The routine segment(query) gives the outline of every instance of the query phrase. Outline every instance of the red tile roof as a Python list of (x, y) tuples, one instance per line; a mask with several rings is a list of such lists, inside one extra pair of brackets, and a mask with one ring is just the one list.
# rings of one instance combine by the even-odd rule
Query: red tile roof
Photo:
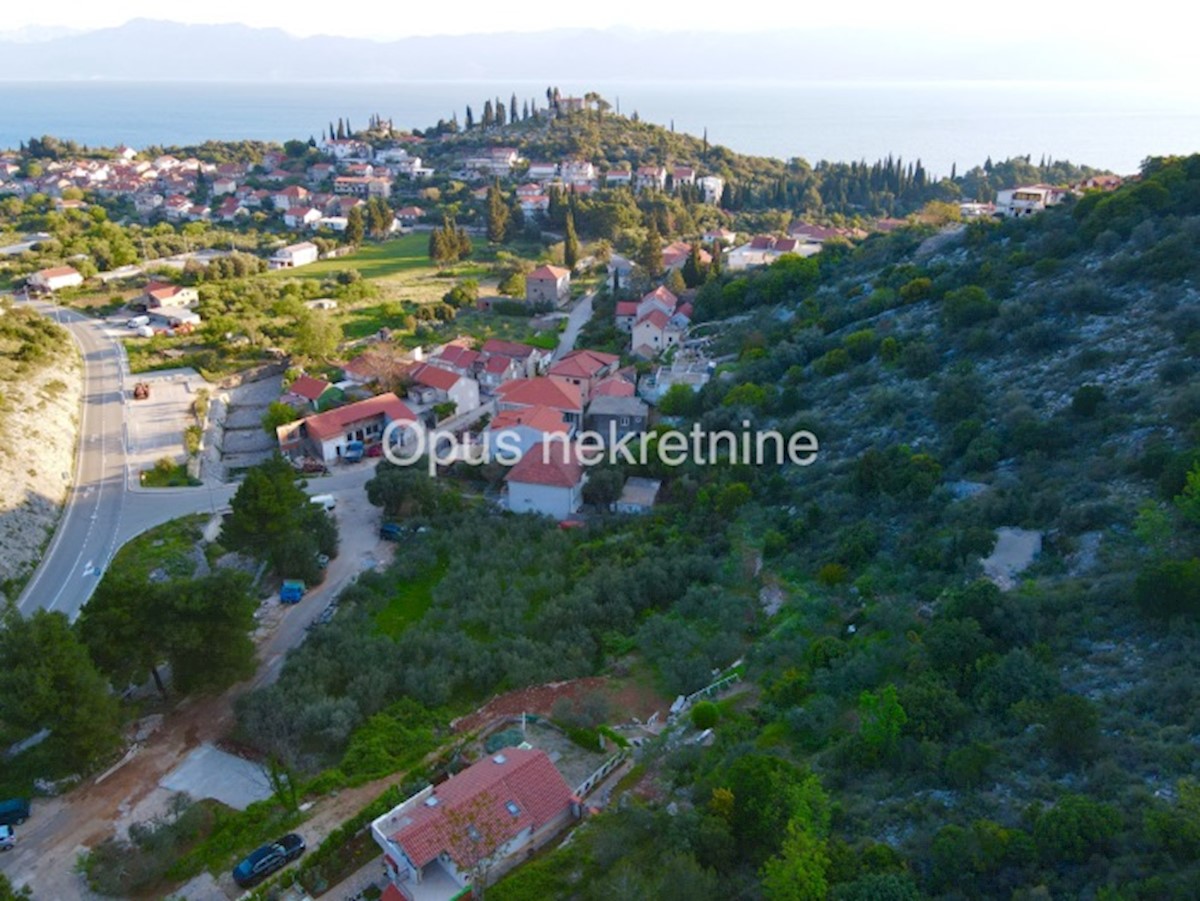
[[(488, 835), (500, 834), (508, 840), (528, 828), (535, 831), (568, 810), (574, 799), (570, 789), (546, 754), (536, 749), (505, 748), (500, 754), (482, 759), (437, 787), (430, 797), (438, 799), (434, 805), (424, 803), (405, 813), (409, 821), (391, 836), (417, 868), (423, 867), (444, 851), (454, 857), (454, 844), (461, 839), (454, 835), (453, 818), (465, 819)], [(516, 815), (509, 809), (508, 804), (515, 805)]]
[(581, 412), (583, 406), (579, 387), (569, 383), (544, 377), (513, 380), (500, 386), (498, 390), (500, 402), (523, 406), (548, 406), (562, 411)]
[(60, 267), (54, 267), (41, 270), (37, 274), (43, 278), (51, 278), (78, 274), (77, 270), (69, 266), (62, 266)]
[[(554, 442), (551, 446), (537, 445), (529, 449), (521, 459), (505, 476), (505, 481), (561, 488), (576, 488), (583, 480), (584, 468), (578, 460), (574, 447), (568, 444), (564, 445)], [(542, 459), (548, 453), (549, 459)]]
[(567, 432), (569, 428), (560, 411), (544, 406), (534, 406), (515, 410), (508, 410), (497, 413), (487, 426), (489, 430), (498, 431), (523, 425), (547, 433), (558, 433)]
[(446, 364), (464, 369), (470, 369), (483, 355), (467, 347), (452, 343), (447, 345), (431, 358), (431, 362), (441, 361)]
[(526, 344), (498, 339), (488, 339), (481, 349), (484, 354), (491, 355), (497, 354), (525, 361), (538, 352), (538, 349)]
[(168, 283), (158, 282), (152, 282), (148, 283), (144, 291), (145, 295), (160, 300), (168, 299), (175, 296), (180, 293), (183, 289), (179, 286)]
[(667, 326), (670, 317), (660, 309), (656, 307), (638, 320), (637, 325), (640, 325), (645, 322), (649, 322), (659, 329), (663, 329)]
[(619, 397), (632, 397), (635, 393), (635, 386), (625, 379), (615, 376), (603, 380), (597, 385), (592, 395), (593, 399), (604, 396)]
[(556, 281), (566, 276), (570, 276), (570, 271), (564, 268), (547, 265), (542, 265), (528, 274), (527, 279), (550, 279)]
[(514, 358), (497, 355), (487, 359), (482, 370), (490, 374), (501, 375), (508, 371), (509, 367), (513, 364)]
[(418, 384), (444, 391), (449, 391), (459, 380), (461, 376), (447, 369), (431, 365), (425, 364), (417, 367), (410, 372), (410, 377)]
[(642, 297), (641, 302), (648, 300), (655, 299), (663, 303), (669, 309), (673, 311), (679, 300), (676, 295), (664, 286), (660, 286)]
[(617, 355), (583, 349), (570, 352), (547, 370), (549, 375), (570, 378), (577, 378), (590, 379), (605, 368), (619, 361)]
[(317, 401), (331, 386), (327, 381), (306, 375), (302, 375), (294, 381), (287, 393), (301, 397), (313, 402)]
[(393, 393), (389, 392), (381, 395), (308, 417), (304, 422), (309, 434), (319, 440), (326, 440), (342, 433), (351, 424), (377, 416), (382, 416), (388, 421), (405, 421), (416, 422), (417, 418), (410, 408)]
[(615, 317), (633, 317), (637, 315), (638, 302), (634, 301), (619, 301), (616, 305)]

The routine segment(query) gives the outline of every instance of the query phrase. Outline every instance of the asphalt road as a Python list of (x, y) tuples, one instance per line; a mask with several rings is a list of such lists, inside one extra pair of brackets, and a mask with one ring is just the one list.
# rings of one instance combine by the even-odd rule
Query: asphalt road
[(73, 619), (89, 596), (116, 548), (127, 498), (124, 449), (123, 373), (124, 367), (122, 348), (102, 329), (82, 315), (38, 301), (31, 302), (40, 311), (68, 328), (83, 354), (84, 382), (79, 441), (73, 485), (62, 519), (40, 565), (17, 602), (20, 610), (27, 614), (38, 608), (62, 612)]
[(559, 342), (553, 356), (555, 361), (560, 359), (573, 349), (580, 332), (593, 315), (593, 302), (596, 292), (591, 292), (582, 296), (568, 314), (567, 326), (561, 334)]
[[(150, 528), (181, 516), (206, 512), (216, 513), (226, 507), (238, 487), (233, 484), (210, 484), (196, 488), (140, 489), (127, 464), (126, 388), (131, 382), (121, 343), (107, 332), (104, 323), (45, 302), (32, 300), (31, 305), (68, 329), (81, 349), (84, 362), (83, 407), (73, 486), (61, 520), (41, 563), (18, 600), (18, 608), (27, 615), (40, 608), (64, 613), (73, 621), (94, 590), (119, 547)], [(375, 468), (366, 463), (338, 469), (331, 476), (310, 480), (308, 491), (313, 494), (360, 490)]]

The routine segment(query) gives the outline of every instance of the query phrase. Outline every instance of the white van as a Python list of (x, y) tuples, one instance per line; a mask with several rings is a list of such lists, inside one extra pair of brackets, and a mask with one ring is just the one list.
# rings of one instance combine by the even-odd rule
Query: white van
[(330, 494), (311, 496), (310, 501), (315, 504), (321, 505), (327, 512), (331, 512), (336, 507), (336, 500), (334, 496)]
[(134, 317), (128, 320), (125, 326), (130, 329), (138, 329), (148, 325), (150, 321), (149, 316), (144, 315)]

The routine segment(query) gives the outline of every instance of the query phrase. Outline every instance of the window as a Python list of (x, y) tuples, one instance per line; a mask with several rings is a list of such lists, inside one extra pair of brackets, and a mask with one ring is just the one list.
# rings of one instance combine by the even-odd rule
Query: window
[(514, 818), (518, 817), (520, 813), (520, 809), (515, 801), (509, 800), (511, 801), (506, 802), (505, 806), (507, 810)]

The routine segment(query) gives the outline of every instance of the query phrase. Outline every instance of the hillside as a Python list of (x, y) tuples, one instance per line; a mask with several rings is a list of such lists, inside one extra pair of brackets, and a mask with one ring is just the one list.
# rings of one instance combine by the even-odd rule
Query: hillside
[(75, 347), (63, 329), (32, 311), (0, 304), (0, 603), (5, 595), (14, 600), (37, 562), (53, 529), (70, 486), (69, 473), (73, 472), (81, 388), (80, 363)]

